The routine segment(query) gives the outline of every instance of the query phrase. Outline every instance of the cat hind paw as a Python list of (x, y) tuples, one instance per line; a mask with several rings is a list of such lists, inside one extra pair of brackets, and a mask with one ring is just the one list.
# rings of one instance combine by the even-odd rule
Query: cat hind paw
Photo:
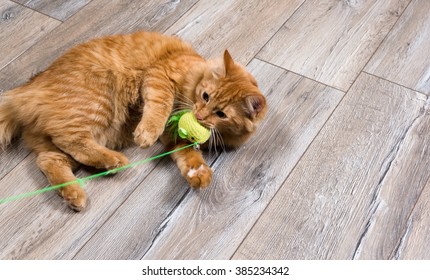
[(75, 211), (78, 212), (82, 211), (85, 207), (86, 206), (87, 198), (85, 191), (79, 186), (68, 186), (60, 190), (60, 194), (64, 199), (70, 208)]

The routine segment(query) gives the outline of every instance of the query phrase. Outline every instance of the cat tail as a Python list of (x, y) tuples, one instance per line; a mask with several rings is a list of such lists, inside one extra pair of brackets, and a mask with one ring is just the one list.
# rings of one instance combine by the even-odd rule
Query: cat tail
[(19, 130), (20, 126), (16, 118), (16, 114), (14, 112), (13, 107), (10, 103), (10, 99), (6, 93), (0, 96), (0, 150), (4, 150), (11, 142), (13, 138), (19, 134)]

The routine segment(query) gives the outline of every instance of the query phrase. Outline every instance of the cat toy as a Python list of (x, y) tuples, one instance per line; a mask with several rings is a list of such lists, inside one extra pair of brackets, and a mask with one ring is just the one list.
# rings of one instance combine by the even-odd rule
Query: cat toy
[(211, 134), (209, 129), (203, 126), (199, 123), (194, 115), (191, 111), (181, 111), (171, 116), (167, 124), (171, 129), (174, 134), (174, 136), (179, 135), (180, 138), (185, 139), (193, 143), (203, 144), (209, 139)]
[(149, 162), (163, 157), (179, 151), (192, 147), (196, 148), (197, 142), (196, 142), (158, 155), (148, 158), (120, 167), (102, 172), (85, 177), (81, 178), (76, 178), (76, 180), (67, 182), (60, 184), (46, 187), (38, 190), (20, 194), (18, 195), (2, 198), (0, 198), (0, 205), (8, 203), (14, 201), (23, 199), (23, 198), (35, 196), (46, 192), (59, 189), (69, 185), (78, 183), (83, 189), (85, 187), (85, 183), (89, 181), (94, 179), (112, 174), (128, 169), (133, 168), (139, 165), (144, 164)]
[(79, 183), (83, 188), (87, 181), (128, 169), (168, 155), (178, 151), (192, 147), (197, 150), (199, 149), (199, 144), (205, 143), (210, 137), (210, 130), (201, 125), (197, 120), (191, 111), (182, 111), (175, 114), (169, 119), (167, 125), (174, 133), (175, 138), (178, 134), (181, 139), (186, 139), (192, 143), (187, 145), (165, 153), (117, 168), (92, 175), (82, 178), (77, 178), (76, 180), (48, 187), (34, 191), (0, 199), (0, 205), (27, 197), (34, 196), (49, 191), (61, 188), (72, 184)]

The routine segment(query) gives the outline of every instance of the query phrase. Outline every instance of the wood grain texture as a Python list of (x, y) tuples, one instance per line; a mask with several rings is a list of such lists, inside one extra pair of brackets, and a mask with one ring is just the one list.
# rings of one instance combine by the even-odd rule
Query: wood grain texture
[[(213, 186), (204, 191), (191, 191), (170, 159), (159, 160), (111, 177), (94, 180), (86, 184), (90, 202), (85, 212), (72, 212), (53, 191), (9, 204), (0, 204), (0, 259), (352, 259), (430, 259), (430, 211), (430, 98), (413, 90), (429, 95), (428, 47), (430, 22), (428, 1), (408, 0), (373, 0), (211, 1), (207, 0), (137, 1), (114, 1), (86, 0), (70, 1), (18, 0), (35, 10), (4, 0), (0, 0), (0, 60), (6, 58), (0, 71), (0, 92), (21, 84), (34, 74), (44, 69), (69, 47), (97, 36), (145, 29), (177, 34), (189, 41), (206, 57), (218, 56), (227, 47), (238, 62), (246, 63), (256, 76), (269, 102), (269, 115), (254, 138), (240, 149), (206, 157), (215, 170)], [(20, 140), (4, 151), (0, 151), (0, 198), (45, 187), (48, 181), (35, 165), (35, 156), (26, 149)], [(147, 151), (133, 146), (125, 151), (132, 162), (160, 153), (163, 148), (158, 144)], [(64, 13), (64, 24), (36, 11), (60, 18), (55, 13)], [(78, 176), (89, 175), (89, 170), (79, 169)], [(341, 92), (321, 83), (332, 85), (345, 91)], [(270, 63), (254, 58), (262, 47), (259, 57)], [(275, 65), (294, 70), (296, 74)]]
[(395, 259), (414, 259), (429, 260), (430, 258), (430, 207), (430, 180), (427, 184), (407, 222), (407, 226), (397, 248), (392, 257)]
[[(178, 212), (186, 211), (183, 203), (191, 198), (197, 199), (209, 191), (207, 190), (200, 192), (190, 190), (186, 183), (174, 166), (170, 163), (169, 167), (161, 166), (157, 167), (157, 172), (151, 173), (136, 191), (132, 198), (127, 200), (109, 220), (103, 226), (83, 248), (75, 258), (78, 259), (88, 259), (92, 258), (101, 259), (140, 259), (146, 252), (152, 248), (153, 244), (159, 240), (161, 233), (165, 231), (169, 223), (174, 220)], [(266, 66), (260, 69), (260, 74), (257, 78), (261, 81), (261, 87), (264, 92), (270, 91), (270, 86), (272, 82), (268, 77), (278, 78), (280, 81), (280, 77), (285, 75), (284, 71), (275, 67)], [(114, 230), (119, 224), (124, 230), (120, 233)], [(117, 235), (120, 234), (128, 237), (127, 239), (121, 238)], [(104, 242), (111, 244), (109, 247), (103, 246)], [(123, 219), (124, 215), (130, 217), (129, 219)], [(208, 188), (217, 188), (214, 184)], [(207, 162), (212, 163), (215, 158)], [(217, 176), (217, 170), (213, 176)], [(182, 224), (180, 228), (185, 227)]]
[(61, 21), (65, 21), (66, 20), (73, 15), (92, 0), (14, 0), (14, 1), (39, 12), (47, 15)]
[[(0, 259), (68, 259), (73, 257), (83, 245), (115, 210), (128, 197), (154, 166), (150, 164), (141, 169), (127, 174), (119, 174), (114, 177), (90, 182), (88, 191), (90, 199), (90, 203), (86, 212), (77, 214), (69, 210), (55, 194), (49, 193), (27, 200), (1, 205), (0, 239)], [(194, 1), (189, 1), (161, 3), (157, 1), (125, 3), (97, 1), (92, 2), (79, 14), (69, 20), (47, 36), (46, 40), (30, 49), (22, 56), (3, 70), (0, 75), (2, 89), (10, 88), (21, 83), (30, 77), (37, 67), (43, 69), (58, 55), (71, 45), (104, 32), (109, 33), (125, 32), (144, 27), (164, 30), (193, 5)], [(12, 160), (0, 181), (0, 197), (5, 197), (34, 190), (46, 186), (47, 182), (45, 178), (38, 169), (35, 163), (34, 155), (27, 156), (29, 151), (17, 152), (23, 161), (19, 163)], [(161, 152), (160, 145), (147, 150), (132, 148), (125, 152), (132, 162)], [(5, 157), (9, 158), (15, 152), (5, 152)], [(124, 21), (127, 15), (133, 19)], [(88, 173), (81, 171), (80, 176)]]
[[(426, 96), (362, 73), (294, 170), (234, 256), (235, 259), (351, 259), (364, 249), (362, 243), (372, 227), (392, 229), (396, 227), (383, 221), (375, 226), (375, 215), (394, 209), (398, 214), (406, 204), (410, 208), (422, 187), (420, 179), (408, 179), (416, 184), (408, 186), (410, 192), (416, 193), (405, 198), (397, 196), (394, 200), (386, 200), (382, 193), (390, 192), (394, 195), (402, 193), (403, 185), (392, 185), (389, 178), (395, 175), (394, 167), (396, 159), (406, 140), (411, 137), (426, 110)], [(387, 215), (390, 219), (389, 223), (404, 222), (405, 214), (396, 218), (396, 213)], [(374, 246), (369, 246), (373, 250), (385, 250), (383, 241)], [(400, 238), (399, 232), (384, 232), (395, 238), (393, 244)], [(416, 173), (404, 171), (412, 177)], [(421, 174), (422, 179), (429, 174)]]
[[(140, 259), (158, 237), (163, 230), (173, 211), (181, 207), (182, 201), (188, 193), (193, 192), (182, 177), (170, 158), (165, 159), (154, 169), (131, 195), (124, 204), (119, 207), (115, 212), (79, 251), (74, 257), (74, 259)], [(216, 157), (211, 157), (207, 159), (208, 164), (212, 163)]]
[[(60, 22), (10, 1), (0, 0), (0, 69), (5, 67), (29, 48), (44, 38), (44, 36), (60, 24)], [(0, 179), (9, 172), (23, 159), (28, 155), (22, 142), (18, 142), (5, 151), (0, 149), (0, 161), (3, 165), (0, 169)], [(0, 85), (0, 95), (5, 89)], [(2, 85), (4, 79), (0, 79)], [(12, 79), (17, 78), (12, 75)]]
[(256, 57), (297, 73), (343, 90), (347, 90), (354, 81), (360, 72), (394, 24), (408, 3), (408, 0), (369, 1), (365, 0), (351, 1), (325, 0), (310, 0), (305, 2), (268, 43)]
[(13, 169), (17, 166), (17, 164), (23, 160), (29, 153), (24, 144), (23, 141), (14, 141), (7, 149), (3, 150), (0, 149), (0, 162), (2, 166), (1, 165), (0, 172), (0, 179), (2, 178)]
[(38, 13), (10, 1), (4, 0), (0, 0), (0, 54), (0, 69), (4, 68), (9, 63), (37, 42), (53, 29), (60, 24), (60, 22), (49, 17)]
[[(134, 190), (155, 167), (158, 161), (154, 161), (134, 169), (123, 172), (110, 177), (106, 177), (91, 181), (86, 184), (86, 189), (90, 199), (89, 204), (84, 212), (76, 213), (69, 209), (54, 192), (50, 192), (26, 199), (7, 204), (0, 204), (1, 213), (0, 226), (0, 259), (71, 259), (87, 241), (125, 200), (132, 194)], [(0, 197), (5, 197), (36, 190), (47, 185), (47, 180), (36, 166), (34, 153), (26, 158), (0, 181)], [(161, 147), (158, 145), (146, 150), (134, 147), (125, 151), (131, 162), (146, 158), (161, 152)], [(89, 176), (88, 172), (82, 170), (77, 173), (79, 177)]]
[(282, 0), (266, 1), (257, 0), (243, 1), (221, 1), (201, 0), (186, 14), (166, 32), (170, 34), (175, 34), (184, 39), (192, 43), (198, 52), (206, 57), (216, 57), (222, 54), (223, 50), (228, 48), (234, 59), (243, 64), (247, 64), (282, 25), (285, 21), (305, 0), (296, 0), (286, 1)]
[[(367, 226), (367, 230), (361, 235), (360, 243), (356, 250), (354, 258), (359, 259), (390, 259), (394, 255), (404, 234), (410, 231), (410, 216), (412, 211), (415, 211), (415, 205), (418, 199), (425, 199), (422, 194), (423, 189), (427, 181), (430, 177), (430, 112), (427, 103), (422, 109), (404, 135), (385, 160), (386, 168), (386, 173), (381, 182), (381, 189), (379, 193), (375, 198), (375, 203), (371, 217)], [(423, 250), (414, 250), (415, 257), (422, 258), (430, 257), (429, 250), (426, 254)], [(421, 231), (418, 239), (428, 236), (428, 227), (427, 232)], [(419, 216), (424, 214), (417, 210)]]
[(413, 0), (401, 17), (392, 31), (373, 57), (367, 66), (365, 71), (395, 82), (423, 93), (430, 94), (430, 16), (430, 1)]
[(188, 0), (168, 2), (162, 2), (154, 0), (146, 1), (111, 1), (93, 0), (76, 16), (62, 24), (45, 37), (43, 42), (34, 46), (0, 72), (0, 92), (17, 86), (23, 83), (35, 74), (45, 69), (52, 61), (74, 45), (91, 39), (98, 36), (111, 34), (132, 32), (140, 29), (149, 30), (156, 30), (162, 32), (172, 25), (175, 21), (193, 5), (198, 0)]
[(229, 153), (219, 158), (213, 166), (216, 175), (212, 186), (204, 192), (187, 194), (180, 206), (165, 223), (162, 231), (144, 256), (145, 259), (227, 259), (231, 257), (248, 232), (275, 194), (280, 186), (325, 122), (344, 94), (340, 92), (291, 73), (281, 72), (273, 66), (256, 60), (251, 63), (250, 68), (258, 80), (268, 81), (269, 87), (261, 86), (267, 94), (270, 112), (260, 129), (258, 134), (247, 144), (233, 153)]

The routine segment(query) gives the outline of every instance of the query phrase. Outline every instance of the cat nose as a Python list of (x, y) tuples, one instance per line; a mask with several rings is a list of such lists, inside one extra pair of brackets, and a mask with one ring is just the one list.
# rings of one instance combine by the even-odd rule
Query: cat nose
[(197, 120), (200, 121), (204, 120), (202, 119), (204, 118), (200, 115), (202, 114), (196, 113), (196, 115), (195, 115)]

